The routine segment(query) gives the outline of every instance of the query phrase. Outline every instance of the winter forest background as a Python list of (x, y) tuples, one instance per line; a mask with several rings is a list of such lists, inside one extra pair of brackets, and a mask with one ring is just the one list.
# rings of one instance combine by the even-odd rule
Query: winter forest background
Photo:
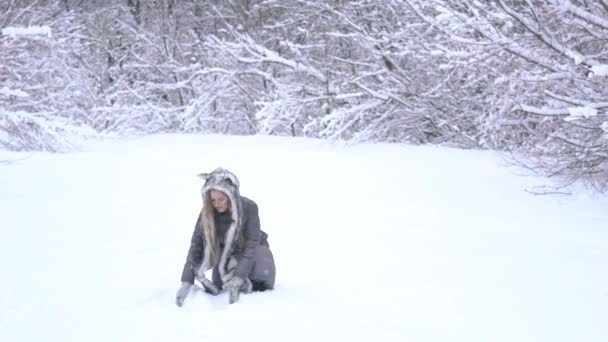
[(389, 142), (444, 145), (504, 151), (533, 169), (567, 182), (582, 178), (601, 192), (608, 189), (608, 0), (465, 0), (461, 1), (439, 0), (305, 0), (0, 0), (0, 149), (20, 151), (32, 150), (69, 151), (79, 139), (96, 136), (171, 133), (261, 134), (311, 137), (359, 142)]

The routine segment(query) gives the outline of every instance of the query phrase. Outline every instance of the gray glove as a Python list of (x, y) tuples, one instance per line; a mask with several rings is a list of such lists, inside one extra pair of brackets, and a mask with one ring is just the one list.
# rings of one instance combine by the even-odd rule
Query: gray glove
[(181, 286), (177, 292), (176, 297), (176, 305), (181, 308), (186, 298), (187, 297), (192, 286), (193, 285), (186, 282), (182, 282)]
[(240, 294), (242, 291), (247, 293), (252, 291), (252, 285), (249, 279), (243, 279), (237, 276), (233, 276), (228, 282), (223, 285), (223, 288), (229, 290), (229, 304), (233, 304), (239, 300)]

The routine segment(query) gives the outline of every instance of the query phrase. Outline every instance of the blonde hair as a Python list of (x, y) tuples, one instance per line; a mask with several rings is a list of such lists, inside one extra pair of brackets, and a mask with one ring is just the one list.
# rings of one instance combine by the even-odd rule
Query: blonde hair
[(201, 210), (201, 221), (203, 225), (204, 233), (206, 239), (210, 244), (204, 248), (209, 248), (210, 254), (210, 267), (214, 268), (218, 260), (219, 250), (219, 242), (216, 235), (216, 230), (214, 216), (214, 208), (211, 201), (210, 192), (207, 192), (204, 197), (203, 207)]
[[(209, 266), (213, 269), (219, 260), (220, 248), (219, 244), (219, 240), (217, 236), (217, 232), (215, 224), (215, 220), (214, 216), (215, 210), (212, 204), (211, 195), (209, 190), (204, 197), (203, 207), (201, 210), (201, 221), (203, 225), (204, 233), (206, 239), (209, 243), (209, 246), (205, 246), (205, 248), (209, 248), (210, 262)], [(228, 207), (230, 209), (232, 205), (230, 199), (227, 195)]]

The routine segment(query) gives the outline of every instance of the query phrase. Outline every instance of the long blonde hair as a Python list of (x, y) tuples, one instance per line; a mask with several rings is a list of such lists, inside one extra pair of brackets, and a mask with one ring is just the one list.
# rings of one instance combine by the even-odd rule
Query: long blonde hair
[(206, 239), (209, 243), (209, 246), (205, 246), (205, 248), (209, 248), (210, 254), (210, 266), (211, 268), (215, 267), (219, 258), (220, 249), (219, 246), (219, 241), (216, 235), (216, 230), (214, 216), (214, 208), (211, 201), (210, 192), (207, 192), (204, 197), (203, 207), (201, 210), (201, 221), (203, 225), (204, 233)]
[[(219, 260), (220, 249), (219, 240), (217, 236), (217, 231), (215, 223), (215, 216), (214, 218), (215, 210), (211, 198), (211, 191), (208, 191), (204, 197), (203, 207), (201, 210), (201, 221), (203, 224), (204, 233), (208, 242), (210, 246), (205, 246), (205, 248), (209, 248), (210, 254), (210, 266), (212, 269), (216, 265)], [(228, 203), (228, 209), (231, 210), (232, 204), (229, 197), (226, 195)]]

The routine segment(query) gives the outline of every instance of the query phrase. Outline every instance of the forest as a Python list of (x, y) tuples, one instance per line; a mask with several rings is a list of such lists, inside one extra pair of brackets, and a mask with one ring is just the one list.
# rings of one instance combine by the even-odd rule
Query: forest
[(295, 136), (346, 141), (351, 143), (374, 142), (425, 144), (500, 151), (530, 169), (568, 184), (580, 180), (602, 193), (608, 189), (608, 0), (591, 0), (227, 0), (1, 0), (0, 11), (0, 150), (68, 152), (86, 137), (176, 133)]

